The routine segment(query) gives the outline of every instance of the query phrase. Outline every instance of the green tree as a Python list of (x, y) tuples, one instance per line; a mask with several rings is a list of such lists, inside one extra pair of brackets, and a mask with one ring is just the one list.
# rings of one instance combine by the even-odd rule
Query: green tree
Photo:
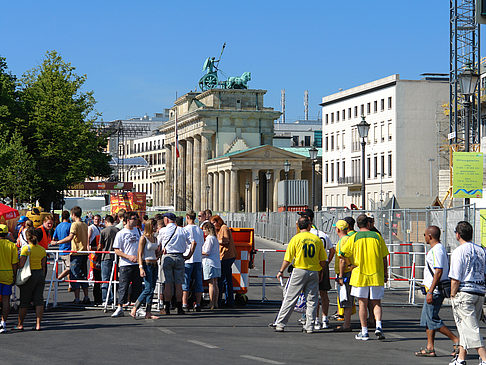
[(22, 103), (20, 99), (20, 95), (17, 89), (18, 85), (17, 78), (8, 71), (7, 66), (6, 59), (0, 56), (0, 131), (8, 131), (10, 136), (24, 124), (23, 122)]
[(65, 62), (56, 51), (46, 52), (46, 56), (41, 65), (26, 73), (23, 79), (22, 99), (26, 107), (28, 131), (24, 136), (29, 151), (36, 161), (40, 191), (38, 198), (41, 205), (45, 208), (49, 208), (52, 202), (59, 202), (62, 196), (62, 192), (75, 183), (82, 181), (91, 176), (109, 176), (111, 172), (108, 162), (110, 158), (104, 151), (107, 138), (93, 128), (93, 124), (98, 116), (94, 110), (95, 100), (92, 92), (83, 92), (82, 88), (86, 80), (86, 75), (80, 76), (75, 73), (75, 68), (69, 63)]
[(10, 138), (8, 131), (4, 131), (0, 133), (0, 196), (7, 197), (21, 201), (30, 201), (32, 197), (36, 196), (39, 192), (38, 177), (36, 171), (36, 163), (32, 156), (28, 153), (26, 144), (25, 146), (22, 136), (16, 131)]

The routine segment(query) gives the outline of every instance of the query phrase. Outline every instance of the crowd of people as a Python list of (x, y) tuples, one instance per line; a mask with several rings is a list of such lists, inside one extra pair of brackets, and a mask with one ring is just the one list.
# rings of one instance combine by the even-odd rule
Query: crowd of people
[[(300, 297), (304, 296), (306, 305), (305, 314), (301, 320), (303, 333), (311, 333), (329, 326), (327, 315), (329, 304), (327, 293), (330, 287), (329, 266), (335, 256), (338, 307), (342, 314), (343, 324), (333, 329), (338, 332), (351, 332), (351, 316), (356, 299), (361, 330), (354, 336), (356, 340), (367, 341), (370, 337), (367, 328), (374, 327), (377, 340), (385, 339), (383, 328), (381, 302), (384, 296), (384, 286), (388, 279), (388, 258), (389, 252), (380, 232), (376, 229), (372, 215), (360, 214), (356, 219), (349, 217), (339, 220), (333, 225), (339, 240), (335, 245), (330, 244), (329, 237), (313, 225), (314, 213), (310, 210), (305, 210), (297, 222), (299, 232), (290, 240), (277, 279), (282, 279), (286, 270), (291, 272), (279, 312), (274, 322), (270, 325), (277, 332), (283, 332)], [(486, 365), (486, 352), (480, 332), (480, 323), (486, 290), (485, 281), (486, 256), (484, 247), (473, 243), (473, 228), (469, 222), (461, 221), (456, 225), (455, 234), (459, 245), (452, 253), (449, 261), (446, 250), (440, 241), (440, 227), (430, 226), (425, 229), (424, 240), (429, 247), (426, 255), (422, 290), (425, 296), (419, 323), (426, 329), (427, 345), (414, 354), (420, 357), (435, 357), (434, 339), (437, 332), (446, 335), (453, 343), (451, 354), (453, 359), (450, 365), (464, 365), (468, 351), (477, 350), (482, 365)], [(438, 314), (445, 298), (450, 298), (458, 336), (445, 326)], [(319, 293), (322, 306), (322, 322), (319, 321)]]
[[(19, 218), (17, 237), (13, 239), (6, 225), (0, 225), (0, 293), (2, 301), (2, 319), (0, 325), (0, 333), (6, 332), (13, 285), (17, 285), (20, 290), (20, 304), (18, 324), (12, 329), (22, 331), (27, 309), (34, 304), (37, 321), (35, 329), (40, 331), (44, 304), (43, 295), (47, 270), (47, 250), (56, 247), (60, 250), (57, 256), (64, 269), (59, 271), (56, 279), (68, 282), (68, 291), (74, 294), (73, 305), (101, 305), (105, 303), (117, 307), (111, 317), (123, 317), (127, 308), (132, 317), (143, 316), (147, 319), (160, 318), (152, 313), (155, 289), (158, 282), (162, 282), (162, 292), (159, 299), (163, 306), (160, 315), (169, 315), (174, 307), (181, 316), (191, 307), (197, 312), (201, 312), (203, 287), (203, 280), (207, 280), (209, 287), (209, 310), (225, 307), (234, 308), (234, 298), (231, 267), (236, 257), (236, 250), (231, 231), (220, 216), (213, 215), (211, 210), (200, 211), (198, 215), (193, 211), (187, 212), (185, 217), (178, 217), (173, 213), (158, 214), (152, 219), (145, 215), (141, 220), (138, 213), (119, 210), (115, 216), (107, 215), (103, 218), (99, 215), (94, 215), (89, 226), (82, 217), (82, 208), (74, 207), (70, 212), (62, 211), (61, 222), (54, 228), (54, 217), (49, 214), (44, 215), (42, 224), (34, 230), (32, 221), (23, 216)], [(25, 265), (29, 266), (31, 272), (27, 282), (17, 283), (17, 274)], [(113, 289), (109, 282), (114, 280), (115, 262), (118, 267), (117, 279), (118, 285), (115, 304)], [(89, 294), (89, 281), (95, 282), (91, 300)]]

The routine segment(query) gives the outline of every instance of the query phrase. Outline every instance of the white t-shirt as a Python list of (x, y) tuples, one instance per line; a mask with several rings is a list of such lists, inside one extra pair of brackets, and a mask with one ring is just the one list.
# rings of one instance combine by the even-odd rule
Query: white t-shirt
[[(140, 237), (140, 232), (138, 228), (134, 228), (130, 231), (128, 228), (124, 228), (116, 234), (112, 248), (121, 250), (123, 253), (137, 257), (138, 251), (138, 245)], [(138, 265), (138, 262), (133, 263), (125, 258), (120, 257), (119, 266)]]
[(219, 242), (215, 236), (207, 236), (204, 243), (202, 247), (202, 251), (208, 255), (203, 256), (203, 265), (211, 266), (217, 268), (221, 268), (221, 265), (219, 249)]
[[(444, 281), (448, 279), (449, 271), (449, 264), (446, 250), (441, 243), (437, 243), (435, 246), (430, 249), (426, 256), (426, 264), (424, 270), (424, 279), (423, 283), (427, 288), (431, 287), (433, 280), (433, 276), (430, 272), (435, 273), (435, 269), (442, 269), (442, 275), (440, 281)], [(437, 286), (433, 293), (439, 293)]]
[(177, 227), (176, 223), (169, 223), (166, 227), (162, 228), (162, 235), (159, 235), (159, 243), (163, 249), (165, 249), (167, 254), (185, 253), (187, 249), (187, 246), (191, 244), (189, 233), (182, 227)]
[[(204, 234), (202, 230), (199, 226), (195, 225), (188, 225), (183, 228), (189, 233), (190, 241), (192, 242), (196, 242), (195, 250), (193, 254), (190, 259), (186, 260), (185, 263), (193, 263), (202, 261), (202, 247), (204, 243)], [(188, 255), (190, 251), (190, 246), (186, 249), (185, 255)]]
[(467, 242), (462, 244), (454, 250), (451, 256), (451, 262), (449, 274), (450, 278), (460, 281), (459, 291), (484, 294), (486, 291), (484, 278), (486, 261), (486, 257), (485, 250), (481, 247), (471, 242)]
[(321, 239), (328, 254), (330, 249), (335, 247), (335, 245), (333, 245), (328, 235), (322, 231), (318, 230), (315, 228), (311, 228), (310, 233), (311, 233), (317, 236)]

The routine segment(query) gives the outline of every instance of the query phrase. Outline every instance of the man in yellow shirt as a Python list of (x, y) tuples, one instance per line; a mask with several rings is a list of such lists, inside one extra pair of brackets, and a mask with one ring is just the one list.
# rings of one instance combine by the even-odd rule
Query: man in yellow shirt
[(7, 239), (8, 233), (9, 233), (8, 228), (5, 224), (0, 224), (0, 293), (2, 304), (2, 314), (0, 326), (0, 333), (6, 333), (6, 323), (10, 308), (10, 297), (12, 293), (12, 286), (16, 277), (16, 273), (18, 265), (18, 259), (17, 248), (15, 244)]
[(384, 284), (387, 280), (387, 258), (389, 252), (382, 237), (377, 232), (370, 231), (371, 223), (369, 219), (364, 213), (357, 217), (356, 223), (360, 231), (350, 237), (340, 250), (340, 255), (346, 259), (340, 262), (340, 272), (344, 272), (347, 265), (352, 265), (353, 269), (350, 281), (351, 288), (351, 295), (358, 298), (359, 306), (359, 315), (362, 328), (361, 332), (354, 337), (358, 340), (369, 340), (367, 322), (367, 315), (368, 299), (370, 300), (376, 320), (376, 327), (375, 334), (380, 341), (385, 338), (383, 333), (381, 319), (382, 315), (381, 300), (384, 295)]
[(282, 332), (290, 317), (301, 292), (306, 296), (306, 322), (303, 328), (303, 332), (312, 334), (318, 302), (318, 295), (319, 275), (322, 269), (327, 267), (327, 255), (322, 242), (318, 237), (310, 232), (311, 228), (311, 221), (306, 217), (301, 217), (298, 221), (298, 227), (300, 232), (291, 239), (288, 245), (280, 270), (277, 275), (277, 279), (281, 278), (285, 269), (293, 262), (294, 268), (292, 272), (287, 290), (275, 323), (275, 332)]

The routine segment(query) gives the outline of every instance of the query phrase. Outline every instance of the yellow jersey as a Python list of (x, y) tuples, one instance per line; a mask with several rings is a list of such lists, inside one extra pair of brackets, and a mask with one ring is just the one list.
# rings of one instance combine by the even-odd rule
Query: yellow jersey
[(344, 257), (350, 258), (354, 266), (356, 266), (352, 272), (350, 283), (351, 286), (359, 287), (374, 286), (384, 286), (384, 266), (383, 259), (390, 254), (383, 239), (378, 233), (371, 231), (360, 231), (350, 237), (341, 247), (340, 254)]
[(324, 248), (324, 245), (319, 237), (309, 232), (300, 232), (291, 239), (287, 248), (285, 255), (284, 260), (292, 263), (295, 268), (312, 271), (318, 271), (323, 270), (319, 262), (327, 260), (327, 254)]
[[(340, 266), (339, 268), (340, 262), (340, 257), (345, 257), (341, 255), (341, 249), (350, 237), (356, 233), (355, 231), (351, 231), (346, 235), (340, 238), (336, 246), (335, 264), (334, 269), (336, 276), (339, 276), (340, 270)], [(352, 269), (346, 267), (344, 273), (350, 272), (351, 270)], [(350, 259), (350, 260), (352, 264), (352, 260)]]
[[(46, 251), (43, 247), (38, 244), (37, 245), (29, 244), (30, 245), (25, 245), (21, 250), (21, 256), (24, 256), (29, 257), (30, 266), (31, 270), (35, 270), (42, 269), (42, 267), (41, 262), (44, 257), (46, 257)], [(30, 254), (29, 251), (29, 246), (30, 248)]]
[(12, 285), (13, 281), (13, 273), (12, 264), (18, 263), (18, 256), (17, 249), (16, 245), (12, 242), (6, 239), (0, 239), (0, 283), (7, 285)]

